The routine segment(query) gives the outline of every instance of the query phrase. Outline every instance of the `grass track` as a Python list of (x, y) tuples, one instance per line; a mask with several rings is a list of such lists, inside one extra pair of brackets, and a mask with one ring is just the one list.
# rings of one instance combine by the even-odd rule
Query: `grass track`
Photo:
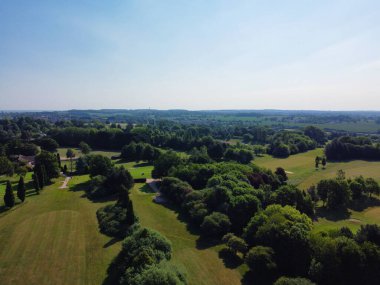
[(198, 235), (190, 232), (187, 227), (186, 223), (178, 219), (178, 213), (162, 205), (156, 204), (152, 201), (154, 194), (144, 192), (147, 187), (137, 183), (132, 191), (131, 198), (134, 204), (134, 208), (139, 218), (142, 225), (156, 230), (171, 240), (173, 247), (173, 262), (187, 271), (188, 280), (190, 285), (228, 285), (241, 284), (241, 275), (239, 271), (235, 269), (230, 269), (225, 266), (222, 259), (218, 257), (218, 253), (221, 248), (220, 246), (204, 247), (199, 245)]
[[(70, 191), (66, 189), (58, 189), (62, 182), (62, 177), (52, 185), (43, 190), (40, 195), (27, 198), (25, 204), (13, 211), (2, 213), (0, 217), (0, 283), (6, 285), (10, 284), (14, 285), (23, 284), (28, 280), (27, 284), (72, 284), (76, 285), (89, 284), (101, 284), (106, 276), (106, 270), (110, 262), (120, 249), (120, 244), (111, 242), (112, 239), (99, 233), (95, 211), (106, 203), (93, 203), (82, 197), (83, 191)], [(74, 186), (88, 180), (87, 176), (74, 177), (70, 185)]]

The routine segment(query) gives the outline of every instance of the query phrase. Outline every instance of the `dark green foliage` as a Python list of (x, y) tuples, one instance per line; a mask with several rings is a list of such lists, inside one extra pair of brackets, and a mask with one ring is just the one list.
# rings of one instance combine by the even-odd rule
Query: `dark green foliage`
[(180, 179), (172, 177), (164, 177), (161, 183), (160, 190), (161, 194), (162, 193), (170, 200), (174, 202), (179, 205), (181, 205), (185, 199), (186, 195), (193, 191), (192, 187), (187, 183), (180, 180)]
[(152, 266), (138, 274), (128, 280), (128, 285), (183, 285), (187, 284), (185, 275), (181, 272), (174, 266), (169, 266), (166, 262), (161, 264)]
[[(132, 208), (132, 212), (128, 211), (128, 209), (119, 204), (115, 204), (113, 205), (108, 205), (104, 207), (99, 209), (96, 214), (98, 219), (100, 231), (105, 234), (111, 236), (120, 238), (125, 237), (128, 229), (135, 221), (135, 217)], [(134, 217), (131, 220), (129, 216)]]
[(6, 186), (6, 188), (4, 198), (4, 202), (6, 207), (11, 208), (15, 205), (15, 199), (11, 184), (9, 180), (8, 179)]
[(244, 240), (243, 238), (238, 237), (231, 233), (227, 233), (229, 234), (224, 235), (222, 239), (222, 240), (226, 245), (230, 252), (234, 253), (235, 254), (240, 253), (244, 255), (245, 255), (248, 250), (248, 246)]
[(305, 135), (309, 137), (315, 141), (320, 145), (322, 145), (326, 143), (327, 141), (327, 137), (325, 132), (319, 128), (314, 126), (309, 126), (305, 128), (304, 133)]
[(231, 147), (227, 149), (224, 155), (224, 158), (227, 160), (231, 161), (236, 161), (243, 164), (247, 164), (251, 162), (253, 159), (254, 158), (253, 153), (252, 151), (246, 149), (232, 148)]
[(380, 226), (379, 226), (375, 224), (369, 224), (365, 225), (361, 225), (360, 229), (358, 231), (355, 236), (355, 238), (359, 243), (370, 242), (374, 243), (378, 246), (380, 246)]
[[(373, 279), (373, 272), (372, 277), (366, 276), (373, 280), (368, 283), (363, 282), (367, 279), (364, 275), (369, 260), (359, 244), (356, 243), (355, 240), (342, 236), (335, 238), (319, 236), (314, 237), (312, 240), (313, 259), (311, 263), (309, 273), (311, 278), (319, 284), (328, 285), (343, 284), (347, 285), (362, 284), (375, 284)], [(372, 257), (377, 260), (380, 256)], [(375, 251), (375, 256), (379, 253)]]
[(59, 153), (57, 153), (57, 160), (60, 170), (62, 166), (61, 163), (61, 158)]
[(153, 161), (158, 158), (160, 154), (160, 150), (147, 143), (135, 143), (133, 142), (129, 144), (124, 146), (121, 151), (121, 158), (122, 158), (127, 161), (138, 161), (142, 160)]
[(186, 284), (185, 276), (173, 266), (169, 266), (167, 262), (171, 257), (171, 246), (170, 241), (157, 232), (146, 228), (141, 228), (136, 224), (128, 230), (128, 234), (122, 244), (122, 250), (112, 264), (113, 274), (119, 276), (119, 280), (120, 284), (131, 285), (137, 284), (156, 285), (166, 284), (171, 285), (179, 285)]
[(227, 233), (230, 229), (231, 227), (231, 223), (228, 217), (228, 216), (218, 212), (214, 212), (208, 216), (205, 217), (202, 224), (201, 223), (201, 228), (204, 235), (214, 237), (220, 237)]
[(259, 246), (255, 246), (249, 250), (245, 258), (245, 262), (248, 266), (253, 274), (255, 279), (264, 280), (272, 279), (276, 275), (277, 267), (275, 260), (274, 253), (273, 249), (269, 247)]
[(285, 184), (288, 179), (286, 172), (282, 167), (277, 167), (275, 173), (278, 177), (281, 183), (284, 184)]
[(43, 150), (51, 152), (55, 152), (59, 146), (57, 142), (53, 139), (48, 137), (44, 137), (44, 138), (38, 140), (37, 143)]
[(306, 274), (310, 258), (309, 234), (312, 227), (312, 221), (304, 214), (302, 214), (291, 206), (270, 205), (264, 210), (256, 214), (251, 220), (244, 231), (244, 237), (249, 245), (260, 245), (270, 247), (275, 251), (275, 260), (280, 271), (286, 274)]
[(89, 155), (87, 156), (88, 162), (88, 170), (91, 178), (98, 175), (102, 175), (106, 176), (110, 171), (112, 168), (112, 162), (108, 157), (101, 155)]
[(32, 175), (34, 190), (35, 188), (36, 193), (39, 194), (40, 190), (41, 190), (38, 178), (36, 174), (35, 173)]
[(154, 163), (154, 168), (152, 172), (152, 176), (156, 178), (165, 177), (163, 176), (168, 176), (169, 171), (172, 167), (176, 167), (177, 166), (182, 162), (180, 157), (176, 153), (172, 151), (168, 151), (168, 152), (161, 154), (158, 158)]
[(272, 193), (269, 198), (269, 204), (279, 204), (283, 206), (288, 205), (295, 207), (299, 211), (308, 215), (309, 216), (314, 216), (314, 205), (310, 196), (305, 194), (295, 186), (291, 185), (284, 185), (279, 188)]
[(281, 277), (273, 284), (276, 285), (317, 285), (308, 279), (298, 277), (294, 278), (286, 277)]
[(87, 193), (90, 198), (96, 199), (112, 195), (117, 194), (127, 188), (127, 191), (133, 187), (134, 183), (133, 179), (131, 175), (128, 170), (123, 167), (114, 167), (109, 170), (107, 176), (100, 175), (92, 177), (89, 188)]
[(203, 147), (199, 148), (201, 149), (194, 148), (191, 150), (190, 155), (189, 161), (192, 163), (196, 163), (201, 164), (209, 163), (212, 161), (208, 154), (207, 149), (205, 146)]
[(268, 151), (268, 153), (276, 157), (282, 157), (280, 158), (288, 157), (289, 155), (307, 151), (308, 150), (315, 149), (316, 145), (315, 141), (309, 137), (300, 133), (292, 131), (284, 131), (276, 133), (271, 139), (271, 142)]
[(8, 158), (4, 156), (0, 156), (0, 175), (2, 175), (4, 174), (8, 176), (12, 176), (14, 173), (14, 167), (12, 163)]
[(24, 180), (23, 176), (20, 176), (20, 177), (17, 188), (17, 196), (23, 203), (25, 199), (25, 187)]
[[(37, 157), (36, 155), (35, 162), (36, 168), (41, 168), (41, 171), (43, 171), (43, 167), (45, 169), (46, 173), (46, 181), (49, 181), (53, 178), (57, 178), (59, 175), (60, 171), (56, 155), (52, 153), (46, 151), (42, 151)], [(41, 182), (40, 185), (42, 185)]]
[(85, 155), (90, 153), (91, 151), (91, 147), (86, 143), (82, 141), (82, 142), (79, 143), (79, 147), (81, 151), (81, 153), (85, 154)]
[(346, 208), (351, 198), (351, 194), (349, 186), (346, 180), (342, 179), (326, 179), (320, 181), (317, 186), (318, 194), (322, 201), (327, 202), (326, 205), (328, 209)]
[(370, 160), (380, 160), (380, 150), (379, 145), (374, 145), (371, 140), (367, 137), (340, 137), (327, 144), (325, 148), (325, 153), (328, 160), (336, 161), (357, 159)]

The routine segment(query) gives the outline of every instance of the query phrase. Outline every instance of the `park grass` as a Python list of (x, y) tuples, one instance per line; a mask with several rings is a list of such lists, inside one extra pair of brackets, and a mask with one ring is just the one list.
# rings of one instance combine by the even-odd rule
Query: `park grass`
[(152, 200), (155, 194), (150, 191), (148, 187), (141, 184), (136, 184), (131, 193), (131, 198), (133, 202), (134, 208), (142, 226), (151, 228), (158, 231), (172, 242), (173, 250), (173, 255), (172, 262), (180, 267), (185, 268), (187, 275), (189, 284), (198, 285), (204, 284), (211, 285), (225, 285), (241, 284), (242, 275), (246, 269), (243, 265), (236, 269), (228, 268), (219, 256), (222, 245), (210, 245), (206, 244), (199, 239), (199, 233), (188, 227), (186, 222), (182, 218), (180, 214), (170, 207), (154, 203)]
[(129, 171), (134, 179), (147, 178), (147, 179), (152, 178), (152, 175), (153, 165), (149, 163), (144, 161), (134, 162), (127, 162), (120, 161), (116, 162), (117, 167), (118, 166), (122, 166)]
[[(274, 170), (281, 165), (288, 172), (289, 182), (296, 185), (305, 190), (312, 185), (316, 185), (322, 179), (335, 177), (338, 170), (341, 169), (346, 173), (346, 177), (353, 177), (361, 175), (365, 177), (372, 177), (380, 182), (380, 162), (359, 160), (343, 162), (332, 162), (328, 163), (326, 169), (322, 169), (316, 170), (314, 166), (316, 156), (323, 156), (323, 149), (318, 149), (294, 155), (284, 159), (274, 158), (268, 155), (262, 157), (258, 157), (254, 160), (254, 164)], [(363, 224), (380, 224), (380, 202), (376, 199), (372, 199), (372, 204), (366, 205), (363, 201), (362, 209), (358, 210), (350, 209), (346, 212), (332, 211), (328, 212), (319, 204), (317, 208), (317, 219), (314, 223), (314, 232), (327, 231), (339, 228), (345, 226), (356, 232)]]
[[(20, 176), (18, 175), (14, 175), (10, 177), (3, 175), (1, 176), (0, 177), (0, 208), (4, 207), (4, 202), (3, 198), (5, 193), (6, 184), (8, 180), (11, 182), (12, 188), (14, 192), (14, 194), (16, 198), (16, 203), (17, 203), (21, 202), (18, 200), (16, 192), (17, 192), (17, 187)], [(34, 192), (33, 187), (32, 178), (33, 172), (27, 172), (24, 178), (24, 180), (26, 191), (26, 196), (28, 196)]]
[(323, 156), (323, 148), (319, 148), (314, 150), (303, 153), (292, 155), (285, 159), (277, 158), (267, 155), (255, 158), (254, 163), (260, 166), (274, 170), (278, 167), (283, 167), (288, 173), (289, 183), (297, 185), (302, 189), (306, 189), (312, 185), (316, 184), (322, 179), (335, 177), (338, 170), (342, 169), (346, 173), (346, 177), (355, 177), (361, 175), (365, 177), (372, 177), (380, 182), (380, 161), (368, 161), (358, 160), (343, 162), (328, 162), (326, 169), (319, 168), (319, 170), (315, 170), (315, 156)]
[(54, 184), (47, 187), (38, 195), (28, 197), (21, 207), (0, 214), (0, 276), (1, 284), (46, 284), (101, 284), (105, 278), (108, 265), (120, 249), (120, 244), (99, 233), (95, 211), (107, 203), (93, 203), (83, 196), (84, 183), (89, 180), (88, 176), (79, 176), (73, 178), (70, 182), (72, 189), (59, 189), (64, 177), (57, 179)]

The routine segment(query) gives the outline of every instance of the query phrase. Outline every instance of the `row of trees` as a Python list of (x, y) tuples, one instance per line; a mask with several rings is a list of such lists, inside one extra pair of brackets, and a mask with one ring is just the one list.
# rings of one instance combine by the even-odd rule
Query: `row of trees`
[[(317, 195), (313, 194), (314, 200), (321, 199), (326, 207), (331, 210), (344, 209), (348, 207), (350, 202), (359, 200), (364, 197), (370, 197), (373, 195), (380, 195), (380, 187), (377, 181), (372, 178), (365, 178), (361, 176), (357, 177), (353, 179), (346, 179), (344, 172), (339, 170), (336, 178), (328, 179), (324, 179), (320, 181), (317, 185)], [(315, 189), (312, 187), (309, 191), (314, 193)]]
[(345, 137), (340, 137), (327, 144), (325, 148), (325, 152), (327, 159), (334, 161), (349, 160), (357, 159), (370, 160), (380, 160), (380, 144), (373, 144), (369, 138), (365, 138)]
[(270, 144), (268, 149), (268, 153), (276, 157), (286, 158), (290, 155), (310, 150), (315, 149), (317, 145), (316, 141), (308, 136), (298, 132), (290, 131), (283, 131), (276, 133), (271, 137)]

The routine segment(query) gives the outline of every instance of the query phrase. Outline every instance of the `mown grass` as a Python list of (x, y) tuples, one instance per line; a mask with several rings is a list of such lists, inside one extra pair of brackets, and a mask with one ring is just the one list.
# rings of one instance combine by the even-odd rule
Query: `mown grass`
[[(279, 159), (266, 155), (263, 157), (257, 157), (254, 161), (255, 164), (274, 170), (279, 166), (283, 167), (288, 172), (289, 182), (293, 184), (298, 185), (301, 189), (305, 190), (312, 185), (316, 185), (322, 179), (335, 177), (338, 170), (341, 169), (346, 173), (346, 177), (353, 177), (361, 175), (365, 177), (372, 177), (380, 182), (380, 162), (358, 160), (343, 162), (332, 162), (328, 163), (326, 169), (319, 168), (319, 170), (315, 170), (315, 156), (323, 156), (323, 149), (317, 149), (311, 151), (291, 156), (285, 159)], [(372, 199), (370, 203), (362, 201), (360, 210), (349, 209), (348, 212), (328, 212), (319, 204), (317, 208), (317, 221), (314, 222), (314, 231), (318, 231), (331, 230), (345, 226), (355, 231), (362, 225), (369, 223), (376, 224), (380, 224), (380, 205), (379, 200)]]
[(140, 162), (116, 162), (117, 167), (118, 166), (122, 166), (130, 172), (133, 178), (137, 179), (142, 178), (152, 178), (152, 175), (153, 165), (143, 161), (138, 161)]
[(186, 270), (189, 284), (225, 285), (241, 284), (242, 273), (247, 269), (243, 266), (237, 269), (225, 262), (219, 257), (222, 246), (218, 245), (208, 244), (199, 239), (199, 233), (193, 229), (188, 227), (182, 216), (173, 208), (157, 204), (152, 201), (155, 194), (142, 184), (136, 184), (131, 193), (131, 197), (136, 212), (142, 225), (156, 230), (171, 240), (173, 247), (173, 262)]
[(83, 196), (83, 184), (88, 180), (88, 176), (73, 177), (70, 183), (72, 190), (59, 188), (64, 178), (57, 179), (54, 184), (45, 188), (40, 195), (28, 197), (21, 207), (0, 214), (0, 276), (1, 284), (79, 284), (101, 284), (106, 276), (106, 270), (110, 262), (120, 249), (120, 244), (99, 233), (95, 212), (98, 208), (104, 206), (105, 203), (93, 203)]
[(322, 169), (322, 167), (315, 169), (315, 156), (323, 156), (323, 149), (319, 148), (311, 151), (294, 155), (284, 159), (274, 158), (272, 156), (266, 155), (262, 157), (255, 157), (254, 164), (274, 170), (278, 167), (282, 167), (288, 172), (289, 182), (290, 183), (297, 185), (302, 189), (306, 189), (312, 185), (317, 183), (322, 179), (335, 177), (338, 170), (341, 169), (346, 173), (346, 177), (353, 177), (361, 175), (368, 177), (372, 177), (380, 182), (380, 162), (376, 161), (367, 161), (359, 160), (343, 162), (328, 162), (326, 169)]

